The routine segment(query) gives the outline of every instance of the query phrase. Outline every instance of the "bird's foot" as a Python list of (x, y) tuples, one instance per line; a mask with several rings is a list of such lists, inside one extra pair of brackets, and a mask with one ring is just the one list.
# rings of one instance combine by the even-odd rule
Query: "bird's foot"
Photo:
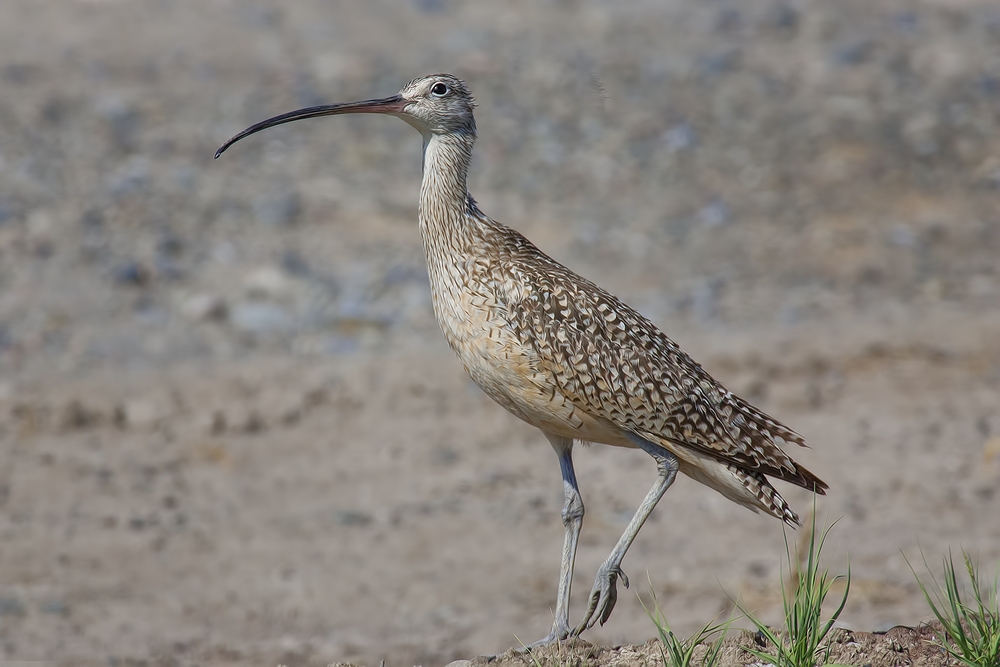
[(592, 627), (599, 621), (602, 626), (610, 616), (617, 602), (617, 591), (616, 586), (619, 576), (626, 588), (630, 587), (628, 578), (618, 565), (605, 563), (599, 568), (591, 594), (588, 609), (583, 620), (571, 634), (576, 637), (586, 630)]
[(528, 645), (522, 645), (524, 651), (528, 651), (562, 641), (570, 638), (572, 634), (567, 622), (556, 622), (547, 636)]

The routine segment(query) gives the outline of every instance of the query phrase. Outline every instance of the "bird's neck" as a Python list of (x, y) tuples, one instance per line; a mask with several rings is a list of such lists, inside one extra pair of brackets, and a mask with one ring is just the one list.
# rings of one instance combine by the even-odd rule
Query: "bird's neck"
[(475, 222), (468, 214), (466, 180), (475, 134), (459, 134), (445, 135), (429, 134), (424, 136), (423, 155), (423, 173), (419, 202), (419, 216), (420, 230), (429, 259), (431, 255), (449, 251), (462, 253), (468, 251), (475, 242), (477, 232)]

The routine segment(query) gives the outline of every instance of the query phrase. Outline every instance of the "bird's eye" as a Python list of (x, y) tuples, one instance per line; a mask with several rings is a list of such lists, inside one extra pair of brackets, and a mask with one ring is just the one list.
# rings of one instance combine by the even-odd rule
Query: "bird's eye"
[(443, 83), (439, 82), (435, 83), (431, 89), (431, 93), (436, 96), (441, 97), (445, 96), (449, 91), (449, 87)]

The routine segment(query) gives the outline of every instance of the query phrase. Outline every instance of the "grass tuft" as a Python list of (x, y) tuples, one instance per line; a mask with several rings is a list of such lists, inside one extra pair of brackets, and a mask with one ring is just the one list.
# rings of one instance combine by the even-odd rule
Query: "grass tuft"
[(663, 667), (690, 667), (697, 647), (703, 644), (707, 644), (707, 651), (701, 661), (701, 667), (714, 667), (719, 659), (723, 641), (733, 620), (732, 616), (726, 623), (709, 623), (686, 639), (679, 638), (670, 627), (659, 605), (651, 581), (650, 583), (650, 596), (652, 600), (652, 611), (640, 598), (640, 602), (658, 630), (659, 637), (663, 645), (661, 652)]
[[(782, 592), (785, 622), (785, 638), (764, 623), (740, 602), (736, 603), (741, 612), (754, 624), (759, 632), (775, 649), (773, 653), (748, 649), (759, 660), (777, 667), (815, 667), (817, 663), (825, 665), (829, 661), (830, 647), (824, 644), (824, 640), (844, 609), (849, 594), (851, 577), (849, 562), (847, 575), (830, 576), (828, 569), (821, 570), (819, 563), (820, 555), (831, 526), (823, 531), (817, 539), (814, 504), (807, 551), (801, 559), (798, 549), (790, 546), (786, 532), (785, 538), (786, 554), (790, 572), (790, 582), (787, 587), (782, 577)], [(823, 605), (832, 586), (839, 578), (846, 581), (845, 591), (835, 611), (826, 621), (822, 620)]]
[[(999, 567), (991, 589), (984, 586), (980, 578), (978, 564), (963, 550), (963, 558), (970, 585), (963, 594), (963, 587), (959, 583), (951, 551), (943, 562), (944, 586), (940, 584), (931, 573), (932, 590), (928, 589), (907, 561), (932, 611), (944, 628), (945, 636), (940, 645), (951, 655), (969, 667), (995, 667), (1000, 664), (1000, 605), (998, 599)], [(926, 570), (930, 571), (926, 558), (922, 556)], [(971, 604), (967, 603), (971, 593)]]

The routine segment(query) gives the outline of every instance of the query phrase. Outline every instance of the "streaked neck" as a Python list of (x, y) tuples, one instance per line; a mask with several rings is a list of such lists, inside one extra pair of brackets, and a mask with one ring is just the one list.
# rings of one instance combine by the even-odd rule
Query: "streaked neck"
[(466, 200), (468, 195), (466, 182), (472, 149), (475, 139), (475, 134), (455, 134), (441, 135), (428, 133), (424, 135), (423, 156), (423, 173), (419, 202), (419, 216), (421, 233), (427, 249), (444, 243), (456, 249), (464, 247), (469, 240)]

